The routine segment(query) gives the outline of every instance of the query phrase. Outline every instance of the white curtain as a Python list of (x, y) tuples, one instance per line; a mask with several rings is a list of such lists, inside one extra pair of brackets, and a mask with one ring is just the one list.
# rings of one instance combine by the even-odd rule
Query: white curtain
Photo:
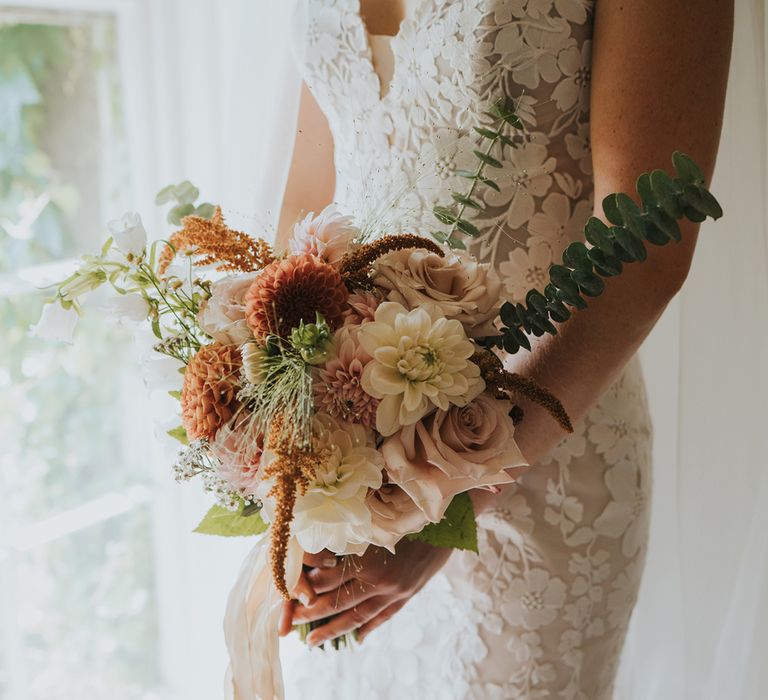
[[(200, 188), (202, 199), (222, 204), (228, 224), (268, 239), (272, 235), (290, 158), (300, 83), (293, 64), (289, 36), (290, 2), (257, 0), (127, 0), (117, 9), (131, 166), (135, 182), (135, 204), (151, 232), (158, 236), (168, 235), (163, 213), (151, 204), (155, 193), (164, 185), (188, 179)], [(177, 486), (169, 475), (176, 448), (155, 447), (154, 469), (158, 476), (157, 489), (164, 491), (156, 515), (158, 601), (164, 676), (174, 699), (207, 700), (223, 697), (223, 677), (227, 663), (222, 626), (227, 596), (252, 541), (201, 536), (191, 533), (212, 503), (197, 484)], [(169, 406), (156, 395), (151, 405), (158, 424), (167, 424)], [(90, 9), (98, 8), (99, 0), (74, 0)]]
[(646, 700), (713, 699), (756, 700), (768, 697), (768, 409), (768, 223), (765, 200), (768, 193), (768, 157), (766, 131), (766, 11), (763, 0), (736, 0), (736, 29), (722, 141), (712, 188), (726, 211), (721, 221), (704, 225), (690, 278), (642, 350), (656, 432), (652, 529), (648, 563), (623, 662), (619, 697)]
[[(721, 222), (704, 226), (691, 277), (642, 350), (656, 433), (654, 512), (648, 566), (620, 672), (619, 697), (634, 700), (755, 700), (768, 697), (768, 479), (768, 261), (765, 15), (763, 0), (737, 0), (737, 24), (724, 134), (713, 188), (727, 213)], [(151, 149), (152, 170), (146, 173), (145, 200), (162, 185), (188, 176), (211, 201), (221, 201), (232, 224), (252, 232), (270, 234), (286, 177), (295, 122), (298, 80), (290, 58), (289, 3), (258, 0), (151, 0), (141, 21), (149, 29), (147, 65), (128, 67), (135, 79), (150, 80), (155, 119), (144, 135), (144, 150)], [(169, 638), (169, 667), (184, 698), (217, 698), (224, 651), (220, 625), (226, 594), (248, 543), (192, 538), (187, 534), (207, 504), (189, 491), (180, 508), (181, 530), (167, 540), (165, 554), (183, 567), (191, 590), (166, 592), (164, 603), (177, 609), (178, 632), (186, 636), (185, 655), (174, 654)]]

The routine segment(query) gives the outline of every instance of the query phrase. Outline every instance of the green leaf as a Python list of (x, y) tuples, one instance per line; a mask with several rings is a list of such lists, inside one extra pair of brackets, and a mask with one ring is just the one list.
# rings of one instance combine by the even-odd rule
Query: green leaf
[(658, 200), (655, 195), (651, 186), (650, 175), (647, 173), (643, 173), (638, 179), (636, 185), (636, 189), (642, 201), (646, 208), (650, 208), (658, 205)]
[(679, 178), (691, 184), (703, 184), (705, 179), (702, 171), (689, 156), (677, 151), (673, 153), (672, 161)]
[(240, 512), (233, 512), (214, 504), (194, 531), (203, 534), (228, 537), (245, 536), (253, 536), (263, 533), (269, 527), (258, 513), (245, 516)]
[(453, 249), (466, 250), (466, 246), (464, 242), (458, 237), (453, 235), (445, 242)]
[(588, 221), (584, 230), (586, 240), (594, 246), (598, 248), (608, 255), (613, 255), (615, 252), (615, 247), (611, 237), (610, 229), (599, 219), (595, 217), (591, 217)]
[(587, 269), (577, 269), (572, 274), (572, 279), (578, 284), (580, 289), (585, 295), (595, 297), (600, 295), (604, 290), (604, 283), (602, 279)]
[(407, 539), (425, 542), (433, 546), (465, 550), (478, 551), (477, 538), (477, 529), (473, 505), (468, 493), (461, 493), (454, 497), (447, 509), (443, 518), (439, 523), (427, 525), (421, 532), (409, 535)]
[(574, 268), (581, 264), (589, 262), (588, 254), (588, 250), (584, 244), (578, 241), (570, 244), (563, 253), (563, 259), (565, 263)]
[(178, 226), (180, 225), (183, 218), (194, 213), (195, 209), (194, 205), (190, 203), (186, 203), (184, 204), (180, 204), (174, 207), (168, 212), (167, 219), (168, 223)]
[(174, 200), (175, 196), (175, 185), (168, 185), (160, 190), (157, 194), (155, 198), (155, 205), (163, 205), (169, 202)]
[(501, 162), (492, 156), (479, 150), (472, 151), (476, 157), (485, 164), (495, 168), (502, 168), (503, 166)]
[(474, 127), (474, 131), (479, 134), (485, 138), (493, 140), (500, 136), (499, 132), (490, 130), (490, 129), (479, 127)]
[(153, 333), (158, 339), (162, 340), (162, 335), (160, 327), (159, 319), (160, 318), (156, 317), (152, 319), (151, 328)]
[(476, 237), (480, 236), (480, 232), (478, 228), (468, 221), (463, 219), (458, 219), (456, 222), (456, 227), (462, 232), (472, 237)]
[(464, 195), (454, 192), (450, 194), (454, 200), (458, 203), (477, 210), (483, 210), (484, 208), (482, 204)]
[(215, 206), (210, 203), (202, 203), (195, 208), (194, 213), (198, 217), (206, 219), (211, 219), (215, 212)]
[(181, 391), (175, 390), (171, 390), (173, 391), (168, 391), (168, 395), (175, 399), (180, 400), (181, 398)]
[(636, 204), (629, 196), (623, 193), (615, 194), (617, 206), (624, 220), (626, 227), (639, 239), (644, 240), (647, 236), (646, 225)]
[(630, 257), (632, 262), (637, 261), (643, 262), (647, 257), (647, 252), (642, 242), (627, 229), (622, 227), (614, 227), (612, 231), (619, 246)]
[(183, 426), (179, 426), (175, 428), (167, 431), (168, 435), (185, 445), (189, 445), (189, 442), (185, 428)]
[(666, 173), (660, 170), (654, 170), (650, 175), (650, 180), (652, 189), (664, 211), (674, 219), (679, 219), (682, 214), (680, 203), (678, 199), (676, 189), (672, 180), (668, 177)]
[(620, 274), (623, 268), (621, 261), (614, 256), (605, 254), (603, 251), (597, 248), (593, 248), (588, 251), (589, 259), (599, 273), (604, 276), (612, 276)]
[(722, 209), (717, 201), (709, 192), (702, 188), (692, 185), (685, 185), (683, 194), (687, 203), (702, 214), (716, 219), (722, 217)]
[(501, 191), (497, 183), (493, 180), (486, 177), (480, 176), (476, 179), (497, 192)]
[(522, 129), (523, 127), (522, 123), (519, 118), (510, 107), (502, 103), (497, 103), (490, 108), (488, 115), (496, 119), (501, 119), (512, 126), (516, 129)]
[(100, 254), (102, 258), (106, 256), (111, 247), (113, 242), (113, 238), (109, 237), (102, 246)]
[(442, 223), (446, 225), (451, 225), (455, 224), (457, 218), (453, 211), (447, 207), (439, 206), (433, 206), (433, 212), (434, 216)]
[(478, 175), (476, 171), (471, 171), (463, 169), (457, 169), (454, 174), (457, 176), (468, 179), (478, 179)]
[(603, 199), (602, 207), (606, 217), (610, 223), (618, 226), (623, 225), (624, 221), (623, 217), (618, 207), (617, 200), (617, 195), (611, 194)]
[(648, 217), (652, 224), (661, 231), (669, 238), (673, 240), (680, 241), (682, 238), (678, 223), (675, 219), (671, 217), (662, 209), (658, 208), (648, 210)]
[(183, 181), (176, 186), (174, 193), (177, 200), (180, 204), (192, 204), (199, 197), (199, 189), (193, 185), (190, 181)]

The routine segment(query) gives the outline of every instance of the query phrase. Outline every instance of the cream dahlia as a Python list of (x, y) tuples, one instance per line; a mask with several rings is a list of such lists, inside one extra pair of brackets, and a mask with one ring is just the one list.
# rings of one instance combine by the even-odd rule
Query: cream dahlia
[(301, 322), (312, 323), (316, 321), (317, 313), (321, 314), (330, 327), (334, 329), (340, 325), (349, 294), (340, 275), (336, 269), (309, 254), (302, 254), (275, 261), (266, 267), (248, 289), (245, 299), (246, 305), (245, 315), (247, 323), (258, 340), (272, 334), (288, 339), (293, 329), (299, 326)]
[(345, 421), (360, 423), (370, 428), (375, 428), (378, 400), (364, 391), (361, 384), (363, 369), (372, 358), (359, 342), (358, 327), (346, 326), (338, 330), (334, 338), (334, 356), (316, 373), (317, 380), (313, 383), (316, 407), (318, 410)]
[[(364, 552), (371, 539), (372, 518), (365, 501), (370, 489), (378, 489), (382, 483), (383, 458), (376, 449), (372, 432), (362, 426), (339, 421), (326, 414), (319, 413), (313, 418), (312, 455), (316, 458), (314, 475), (306, 489), (296, 497), (291, 529), (304, 551), (314, 553), (327, 549), (339, 554)], [(275, 518), (275, 505), (268, 495), (272, 487), (271, 482), (261, 482), (257, 494), (263, 499), (265, 516), (271, 521)], [(266, 471), (275, 456), (268, 449), (262, 457), (262, 466)]]
[(351, 245), (360, 232), (354, 225), (351, 217), (342, 215), (336, 211), (332, 204), (316, 216), (312, 212), (296, 225), (289, 243), (289, 252), (294, 255), (306, 253), (319, 258), (325, 262), (334, 265), (338, 264), (348, 251)]
[(385, 302), (378, 307), (374, 321), (361, 326), (359, 332), (360, 343), (373, 359), (366, 365), (360, 384), (368, 394), (380, 400), (377, 410), (376, 429), (384, 436), (392, 435), (403, 426), (416, 423), (434, 408), (445, 410), (451, 405), (464, 406), (482, 392), (485, 386), (478, 367), (469, 360), (476, 348), (468, 339), (460, 322), (445, 318), (437, 307), (428, 305), (409, 311), (398, 302)]

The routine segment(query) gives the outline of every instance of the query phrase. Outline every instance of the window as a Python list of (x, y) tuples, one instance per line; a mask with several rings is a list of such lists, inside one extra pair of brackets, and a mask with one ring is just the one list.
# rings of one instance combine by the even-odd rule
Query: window
[(103, 241), (104, 221), (119, 214), (131, 200), (118, 61), (117, 20), (113, 15), (0, 9), (0, 325), (3, 341), (0, 345), (0, 495), (0, 697), (15, 700), (129, 699), (165, 697), (160, 662), (151, 473), (145, 438), (148, 434), (143, 387), (135, 381), (136, 368), (129, 335), (97, 314), (85, 315), (72, 347), (54, 347), (27, 335), (26, 328), (37, 319), (45, 294), (36, 287), (62, 276), (74, 255), (97, 247)]

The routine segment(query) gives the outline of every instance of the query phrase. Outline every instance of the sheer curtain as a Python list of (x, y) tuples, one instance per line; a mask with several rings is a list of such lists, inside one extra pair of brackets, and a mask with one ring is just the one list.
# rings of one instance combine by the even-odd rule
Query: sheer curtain
[(704, 226), (690, 278), (642, 350), (656, 428), (654, 506), (648, 564), (624, 659), (620, 698), (668, 700), (679, 698), (753, 700), (768, 697), (768, 552), (766, 541), (768, 525), (768, 414), (765, 397), (768, 390), (768, 224), (766, 213), (768, 158), (766, 134), (766, 11), (763, 0), (737, 0), (735, 37), (722, 142), (713, 187), (727, 214), (720, 222)]
[[(765, 33), (764, 0), (737, 0), (737, 24), (724, 134), (713, 188), (727, 212), (723, 221), (705, 226), (689, 280), (644, 347), (643, 354), (656, 430), (655, 502), (648, 565), (620, 676), (619, 697), (637, 700), (723, 699), (754, 700), (768, 696), (768, 559), (764, 542), (768, 524), (768, 420), (764, 397), (768, 395), (768, 267)], [(146, 202), (156, 187), (188, 177), (198, 185), (208, 200), (225, 202), (229, 222), (251, 232), (269, 233), (273, 228), (287, 171), (295, 122), (298, 82), (290, 55), (289, 15), (292, 3), (239, 0), (159, 0), (146, 3), (146, 24), (149, 28), (147, 65), (129, 68), (138, 80), (148, 80), (155, 116), (143, 142), (153, 164), (147, 175)], [(187, 534), (207, 504), (192, 488), (179, 498), (178, 524), (164, 551), (181, 567), (189, 589), (167, 591), (163, 599), (186, 641), (183, 655), (168, 642), (169, 665), (184, 698), (219, 698), (224, 649), (220, 626), (226, 594), (249, 543), (207, 539)]]

